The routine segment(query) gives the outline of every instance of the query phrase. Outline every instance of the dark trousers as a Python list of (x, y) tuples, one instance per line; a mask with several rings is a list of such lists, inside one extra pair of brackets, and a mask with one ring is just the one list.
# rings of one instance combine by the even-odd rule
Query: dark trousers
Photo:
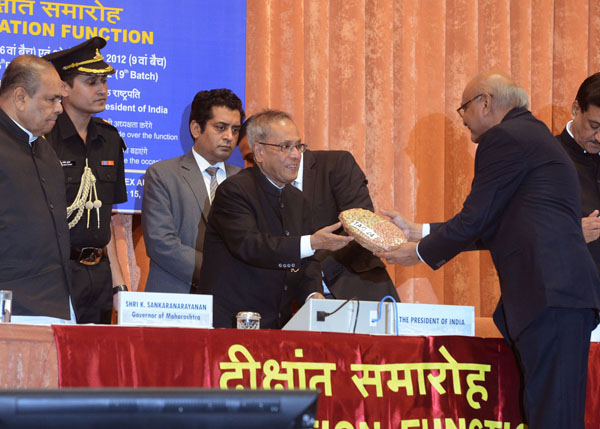
[(75, 313), (79, 324), (91, 323), (102, 324), (110, 324), (111, 322), (113, 300), (112, 291), (112, 277), (108, 258), (104, 257), (97, 265), (83, 265), (77, 261), (71, 260), (72, 277), (72, 299)]
[(396, 300), (396, 302), (401, 302), (396, 289), (385, 268), (381, 267), (375, 267), (365, 272), (359, 273), (354, 272), (348, 269), (341, 270), (339, 274), (332, 283), (326, 281), (328, 288), (335, 299), (346, 299), (355, 298), (366, 301), (374, 301), (378, 302), (386, 296), (390, 296)]
[(523, 393), (523, 406), (529, 429), (584, 429), (586, 386), (591, 330), (595, 327), (596, 312), (591, 309), (547, 308), (529, 327), (522, 332), (514, 344), (524, 380)]

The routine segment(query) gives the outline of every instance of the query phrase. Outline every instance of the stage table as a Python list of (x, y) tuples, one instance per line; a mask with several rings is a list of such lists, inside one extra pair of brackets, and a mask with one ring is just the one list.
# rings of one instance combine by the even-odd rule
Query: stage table
[(58, 370), (56, 346), (53, 331), (49, 326), (41, 326), (6, 324), (0, 324), (0, 388), (6, 389), (27, 388), (58, 388)]
[[(523, 428), (519, 407), (519, 376), (512, 352), (503, 339), (458, 337), (398, 337), (283, 331), (206, 330), (183, 328), (148, 328), (105, 326), (76, 326), (28, 327), (16, 325), (0, 325), (0, 342), (3, 360), (0, 382), (3, 387), (53, 387), (52, 378), (58, 376), (60, 387), (134, 387), (197, 386), (227, 388), (319, 388), (321, 392), (316, 428), (325, 428), (485, 428), (512, 429)], [(586, 424), (590, 428), (599, 428), (600, 346), (594, 342), (591, 349)], [(18, 367), (18, 385), (6, 377)], [(46, 374), (43, 378), (32, 364), (35, 360)], [(38, 339), (32, 342), (24, 337), (28, 330)], [(59, 365), (52, 372), (53, 361)]]

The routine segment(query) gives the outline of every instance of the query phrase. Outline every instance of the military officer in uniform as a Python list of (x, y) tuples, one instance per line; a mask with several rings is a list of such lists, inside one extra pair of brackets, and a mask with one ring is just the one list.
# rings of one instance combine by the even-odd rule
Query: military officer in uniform
[(73, 300), (78, 323), (110, 323), (114, 293), (127, 289), (117, 257), (111, 224), (112, 206), (127, 200), (124, 172), (124, 155), (125, 145), (116, 128), (103, 120), (92, 115), (104, 111), (108, 93), (106, 76), (115, 73), (115, 69), (105, 62), (100, 51), (107, 43), (103, 38), (94, 37), (72, 48), (50, 54), (44, 57), (53, 64), (61, 77), (63, 94), (62, 103), (64, 111), (58, 118), (53, 130), (46, 136), (58, 155), (64, 172), (67, 195), (67, 216), (70, 230), (71, 248), (70, 255), (72, 272)]

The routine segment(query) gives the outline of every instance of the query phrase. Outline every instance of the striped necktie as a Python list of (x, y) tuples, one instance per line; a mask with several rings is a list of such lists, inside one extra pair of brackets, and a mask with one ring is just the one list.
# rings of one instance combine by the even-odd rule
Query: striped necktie
[(219, 167), (207, 167), (205, 171), (211, 176), (210, 185), (210, 201), (212, 205), (212, 203), (214, 199), (216, 190), (218, 186), (218, 184), (216, 174), (219, 169)]

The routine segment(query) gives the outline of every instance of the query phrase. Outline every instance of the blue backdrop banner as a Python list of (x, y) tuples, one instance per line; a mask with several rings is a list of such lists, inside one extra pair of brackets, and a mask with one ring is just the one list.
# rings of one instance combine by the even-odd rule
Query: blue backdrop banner
[[(0, 71), (2, 72), (14, 57), (24, 54), (43, 55), (71, 47), (91, 37), (100, 36), (107, 40), (107, 46), (102, 51), (106, 61), (118, 71), (108, 79), (109, 93), (106, 110), (98, 115), (118, 128), (127, 146), (125, 161), (128, 202), (115, 207), (120, 213), (140, 212), (145, 170), (152, 163), (177, 156), (189, 151), (193, 143), (189, 131), (188, 123), (191, 101), (198, 90), (218, 88), (231, 88), (243, 101), (245, 80), (246, 0), (143, 0), (87, 0), (58, 2), (34, 0), (0, 0)], [(228, 162), (244, 166), (237, 149)]]

